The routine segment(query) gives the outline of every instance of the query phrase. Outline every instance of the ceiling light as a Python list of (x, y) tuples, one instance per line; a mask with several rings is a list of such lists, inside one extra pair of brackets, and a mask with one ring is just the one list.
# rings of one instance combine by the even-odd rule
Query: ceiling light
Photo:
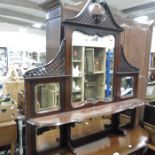
[(147, 21), (148, 21), (148, 17), (146, 16), (142, 16), (134, 18), (135, 21), (139, 23), (143, 23)]
[(26, 33), (27, 31), (27, 29), (25, 28), (21, 28), (23, 27), (19, 28), (19, 32), (22, 33)]
[(42, 28), (42, 24), (40, 23), (34, 23), (32, 26), (32, 27), (37, 28)]
[(155, 21), (153, 20), (148, 20), (150, 19), (146, 16), (140, 16), (142, 17), (138, 17), (134, 18), (135, 21), (139, 23), (144, 24), (150, 25)]

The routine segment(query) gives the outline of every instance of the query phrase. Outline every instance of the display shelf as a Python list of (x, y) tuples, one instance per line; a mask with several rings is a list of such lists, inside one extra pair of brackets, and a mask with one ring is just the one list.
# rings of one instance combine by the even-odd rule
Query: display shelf
[(105, 72), (103, 71), (99, 71), (97, 72), (93, 73), (95, 74), (105, 74)]
[(74, 91), (73, 89), (73, 93), (80, 93), (81, 91), (82, 90)]
[(73, 63), (81, 63), (83, 61), (79, 60), (72, 60)]
[[(104, 98), (105, 94), (105, 88), (104, 90), (105, 84), (105, 78), (106, 52), (104, 47), (98, 47), (76, 46), (74, 45), (72, 49), (73, 51), (72, 50), (73, 55), (72, 56), (72, 62), (73, 70), (72, 68), (73, 80), (79, 78), (79, 81), (77, 82), (75, 81), (76, 85), (78, 82), (78, 84), (82, 90), (81, 98), (80, 102), (81, 101), (87, 100), (94, 95), (92, 95), (93, 92), (97, 92), (97, 94), (92, 98), (94, 98), (93, 101), (96, 98), (101, 100)], [(89, 82), (90, 84), (92, 81), (96, 84), (92, 86), (94, 87), (93, 88), (89, 88), (87, 87)], [(78, 101), (74, 99), (76, 98), (75, 92), (71, 92), (73, 93), (73, 102)], [(100, 90), (99, 92), (98, 90), (98, 85)], [(88, 81), (88, 83), (87, 82), (85, 81)], [(97, 96), (99, 97), (94, 97)]]
[(81, 78), (83, 76), (73, 76), (73, 78)]
[(0, 75), (5, 75), (7, 73), (8, 67), (8, 55), (7, 48), (5, 47), (0, 47), (0, 56), (1, 54), (0, 61)]
[[(80, 122), (87, 119), (94, 117), (105, 116), (110, 115), (116, 113), (118, 113), (130, 108), (131, 109), (135, 108), (136, 107), (144, 105), (144, 103), (142, 100), (138, 99), (130, 99), (130, 100), (115, 102), (110, 103), (112, 104), (106, 104), (94, 107), (92, 107), (84, 109), (67, 112), (60, 113), (42, 117), (35, 118), (28, 120), (28, 123), (32, 125), (40, 127), (47, 126), (59, 126), (65, 124), (76, 122)], [(82, 104), (86, 104), (88, 103), (84, 103)], [(96, 103), (91, 103), (94, 104)]]

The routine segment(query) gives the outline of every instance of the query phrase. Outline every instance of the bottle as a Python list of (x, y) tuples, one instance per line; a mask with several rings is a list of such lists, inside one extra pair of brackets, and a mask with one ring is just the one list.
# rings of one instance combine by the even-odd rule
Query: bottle
[(95, 64), (95, 71), (98, 71), (96, 72), (100, 71), (100, 66), (99, 61), (100, 60), (96, 59)]
[(77, 60), (78, 58), (78, 54), (75, 48), (74, 50), (74, 54), (73, 52), (74, 56), (74, 60)]

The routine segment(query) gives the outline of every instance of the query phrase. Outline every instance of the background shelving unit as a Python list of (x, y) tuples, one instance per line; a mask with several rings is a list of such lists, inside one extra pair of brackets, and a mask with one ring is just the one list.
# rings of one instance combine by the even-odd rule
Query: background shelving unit
[(8, 59), (7, 48), (5, 47), (0, 47), (0, 75), (5, 75), (8, 69)]
[(73, 103), (79, 102), (83, 102), (85, 100), (103, 100), (103, 99), (105, 95), (105, 80), (106, 60), (106, 48), (102, 47), (98, 47), (84, 46), (74, 45), (72, 49), (72, 73), (73, 77), (72, 92), (72, 99)]

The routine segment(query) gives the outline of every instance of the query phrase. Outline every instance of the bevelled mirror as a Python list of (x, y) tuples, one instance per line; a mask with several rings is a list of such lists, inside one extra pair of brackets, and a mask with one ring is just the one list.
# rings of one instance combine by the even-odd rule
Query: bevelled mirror
[(54, 83), (50, 82), (52, 83), (44, 83), (36, 84), (34, 89), (35, 99), (34, 97), (35, 106), (35, 110), (37, 113), (44, 112), (52, 111), (56, 111), (60, 109), (60, 84), (55, 82), (56, 83), (52, 82)]
[(128, 76), (126, 77), (122, 77), (121, 80), (120, 95), (121, 98), (125, 98), (134, 96), (134, 78), (132, 76)]
[(79, 107), (84, 105), (88, 103), (100, 101), (111, 101), (113, 97), (113, 83), (114, 61), (114, 55), (115, 39), (113, 35), (100, 36), (96, 35), (89, 35), (76, 31), (72, 33), (72, 106), (75, 107)]

